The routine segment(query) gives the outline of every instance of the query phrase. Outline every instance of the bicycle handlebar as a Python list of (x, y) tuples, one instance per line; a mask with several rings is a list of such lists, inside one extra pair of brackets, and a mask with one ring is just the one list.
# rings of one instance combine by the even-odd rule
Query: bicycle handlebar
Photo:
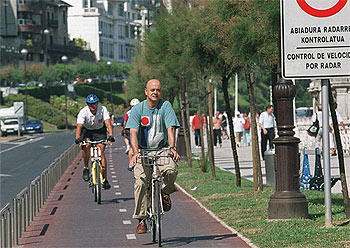
[(82, 145), (85, 146), (89, 144), (106, 144), (104, 145), (108, 144), (107, 140), (92, 141), (90, 139), (89, 141), (85, 140), (83, 142), (82, 140)]

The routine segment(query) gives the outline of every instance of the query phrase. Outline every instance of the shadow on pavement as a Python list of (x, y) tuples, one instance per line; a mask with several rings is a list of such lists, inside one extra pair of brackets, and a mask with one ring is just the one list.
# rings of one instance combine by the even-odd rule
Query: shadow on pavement
[[(184, 237), (176, 237), (165, 239), (162, 242), (162, 244), (167, 246), (174, 247), (178, 247), (190, 244), (190, 243), (198, 241), (215, 240), (221, 240), (229, 238), (237, 237), (237, 234), (224, 234), (222, 235), (216, 235), (204, 236)], [(155, 243), (151, 243), (149, 244), (153, 244)]]
[(134, 198), (115, 198), (113, 199), (107, 200), (103, 200), (101, 201), (101, 205), (106, 204), (113, 204), (120, 203), (122, 200), (122, 202), (129, 201), (134, 201)]

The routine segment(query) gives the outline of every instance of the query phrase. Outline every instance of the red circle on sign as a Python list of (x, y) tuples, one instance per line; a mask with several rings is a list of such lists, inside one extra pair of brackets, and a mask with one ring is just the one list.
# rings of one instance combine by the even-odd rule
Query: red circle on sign
[(302, 9), (307, 13), (312, 16), (317, 17), (329, 17), (339, 12), (346, 4), (348, 0), (338, 0), (338, 1), (333, 7), (326, 9), (322, 10), (316, 9), (310, 6), (306, 1), (307, 0), (297, 0), (297, 2), (301, 9)]
[(141, 121), (142, 125), (144, 125), (145, 126), (149, 124), (149, 118), (147, 117), (142, 117)]

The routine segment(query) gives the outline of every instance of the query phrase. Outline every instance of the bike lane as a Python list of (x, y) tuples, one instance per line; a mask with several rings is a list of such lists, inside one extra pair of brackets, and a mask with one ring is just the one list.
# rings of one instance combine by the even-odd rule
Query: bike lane
[[(107, 148), (105, 154), (109, 163), (108, 180), (112, 186), (110, 190), (103, 190), (101, 206), (95, 203), (91, 190), (82, 179), (82, 159), (80, 155), (74, 160), (51, 193), (49, 198), (19, 241), (19, 246), (24, 247), (154, 247), (158, 245), (151, 242), (151, 234), (134, 234), (138, 222), (132, 218), (134, 204), (133, 191), (133, 174), (127, 170), (127, 157), (124, 153), (125, 149), (121, 138), (112, 146)], [(166, 213), (163, 219), (162, 232), (162, 247), (251, 247), (230, 230), (226, 228), (210, 215), (192, 199), (183, 192), (179, 191), (171, 195), (173, 205), (171, 211)]]

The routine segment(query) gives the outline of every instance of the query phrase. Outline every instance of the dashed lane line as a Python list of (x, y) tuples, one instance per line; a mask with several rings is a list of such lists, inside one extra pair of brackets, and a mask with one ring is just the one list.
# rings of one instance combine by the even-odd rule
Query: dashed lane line
[(130, 239), (128, 240), (132, 239), (136, 239), (136, 235), (134, 234), (126, 234), (127, 239)]
[(119, 185), (114, 185), (113, 188), (119, 188)]
[(121, 192), (115, 192), (115, 195), (121, 195)]
[(119, 212), (127, 212), (127, 210), (125, 209), (119, 209)]
[(123, 223), (124, 225), (128, 225), (132, 223), (131, 222), (130, 220), (124, 220)]
[(119, 181), (117, 180), (112, 180), (113, 183), (117, 183)]

